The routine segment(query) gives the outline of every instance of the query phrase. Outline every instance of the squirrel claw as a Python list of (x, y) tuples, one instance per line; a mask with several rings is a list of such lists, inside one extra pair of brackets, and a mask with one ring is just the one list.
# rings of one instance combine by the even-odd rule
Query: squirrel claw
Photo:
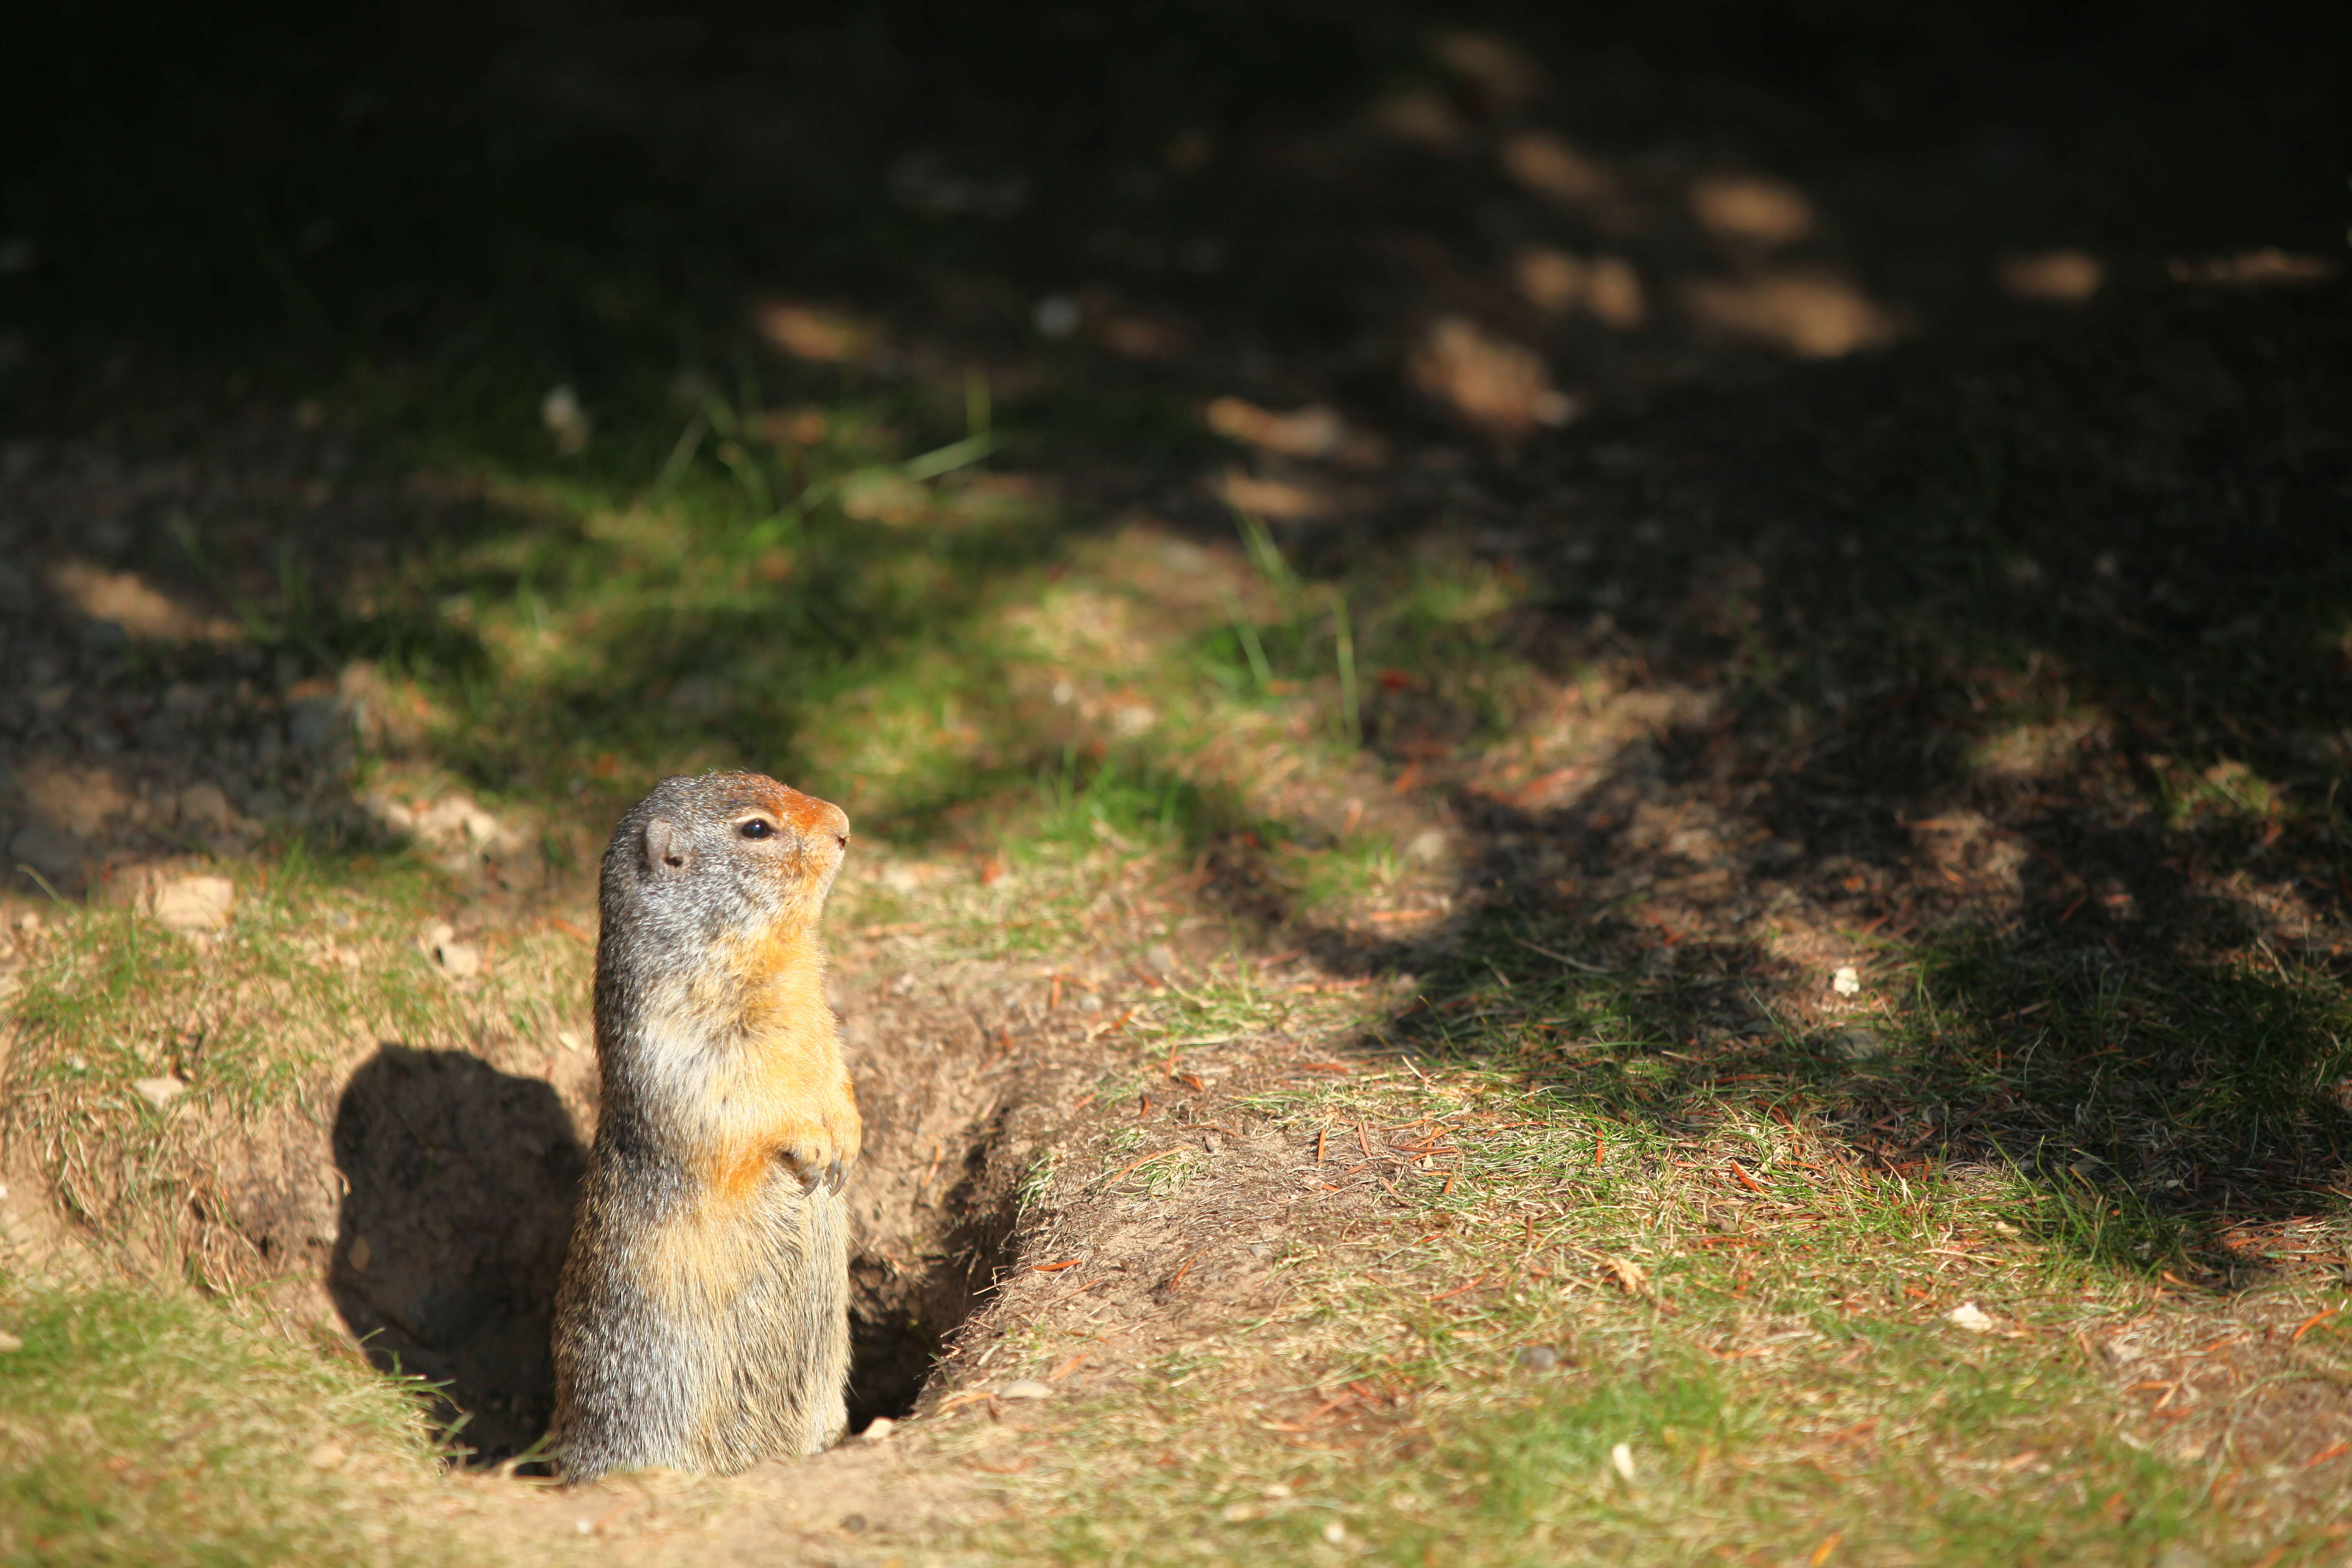
[(805, 1163), (797, 1160), (790, 1161), (801, 1180), (804, 1193), (813, 1195), (821, 1189), (837, 1194), (845, 1188), (847, 1163), (840, 1158), (835, 1158), (822, 1164)]

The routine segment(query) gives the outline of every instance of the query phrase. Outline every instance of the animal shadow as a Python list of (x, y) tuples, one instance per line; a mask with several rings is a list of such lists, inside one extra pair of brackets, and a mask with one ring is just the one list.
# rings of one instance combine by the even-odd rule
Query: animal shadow
[(378, 1367), (423, 1375), (438, 1386), (439, 1413), (478, 1465), (512, 1457), (541, 1436), (551, 1414), (553, 1387), (549, 1340), (553, 1300), (585, 1160), (571, 1118), (547, 1083), (504, 1074), (472, 1055), (386, 1045), (352, 1074), (341, 1095), (332, 1135), (334, 1160), (346, 1185), (328, 1289), (345, 1323)]

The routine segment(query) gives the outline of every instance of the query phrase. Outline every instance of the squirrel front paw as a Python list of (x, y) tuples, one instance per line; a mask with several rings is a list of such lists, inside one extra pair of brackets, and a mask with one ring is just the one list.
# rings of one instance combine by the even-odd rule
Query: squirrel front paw
[(814, 1193), (820, 1185), (837, 1194), (845, 1184), (847, 1168), (856, 1159), (862, 1140), (862, 1123), (853, 1103), (845, 1103), (816, 1122), (798, 1128), (782, 1143), (778, 1152), (792, 1164), (807, 1192)]

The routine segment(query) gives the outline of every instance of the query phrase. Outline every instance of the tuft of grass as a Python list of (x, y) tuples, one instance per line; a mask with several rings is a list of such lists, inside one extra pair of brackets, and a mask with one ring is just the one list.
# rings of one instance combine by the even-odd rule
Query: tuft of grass
[(0, 1279), (0, 1327), (22, 1344), (0, 1356), (0, 1562), (73, 1568), (95, 1564), (361, 1563), (393, 1568), (484, 1561), (476, 1545), (442, 1526), (422, 1530), (405, 1510), (419, 1495), (444, 1486), (417, 1384), (383, 1377), (349, 1356), (291, 1342), (191, 1296), (119, 1290), (68, 1291)]

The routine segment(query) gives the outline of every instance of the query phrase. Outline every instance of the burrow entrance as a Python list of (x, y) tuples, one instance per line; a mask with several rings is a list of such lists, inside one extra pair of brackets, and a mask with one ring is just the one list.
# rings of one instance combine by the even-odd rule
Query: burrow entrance
[[(337, 1104), (331, 1141), (341, 1194), (326, 1287), (343, 1324), (381, 1370), (419, 1375), (435, 1384), (440, 1414), (475, 1465), (494, 1464), (523, 1452), (543, 1433), (553, 1410), (549, 1342), (551, 1311), (586, 1152), (575, 1116), (545, 1080), (504, 1072), (475, 1055), (385, 1045), (349, 1076)], [(848, 1193), (853, 1215), (851, 1416), (853, 1428), (911, 1412), (944, 1347), (970, 1317), (1011, 1256), (1016, 1174), (999, 1152), (1008, 1096), (1003, 1075), (978, 1073), (963, 1052), (929, 1050), (919, 1071), (905, 1062), (861, 1062), (859, 1092), (868, 1136)]]

